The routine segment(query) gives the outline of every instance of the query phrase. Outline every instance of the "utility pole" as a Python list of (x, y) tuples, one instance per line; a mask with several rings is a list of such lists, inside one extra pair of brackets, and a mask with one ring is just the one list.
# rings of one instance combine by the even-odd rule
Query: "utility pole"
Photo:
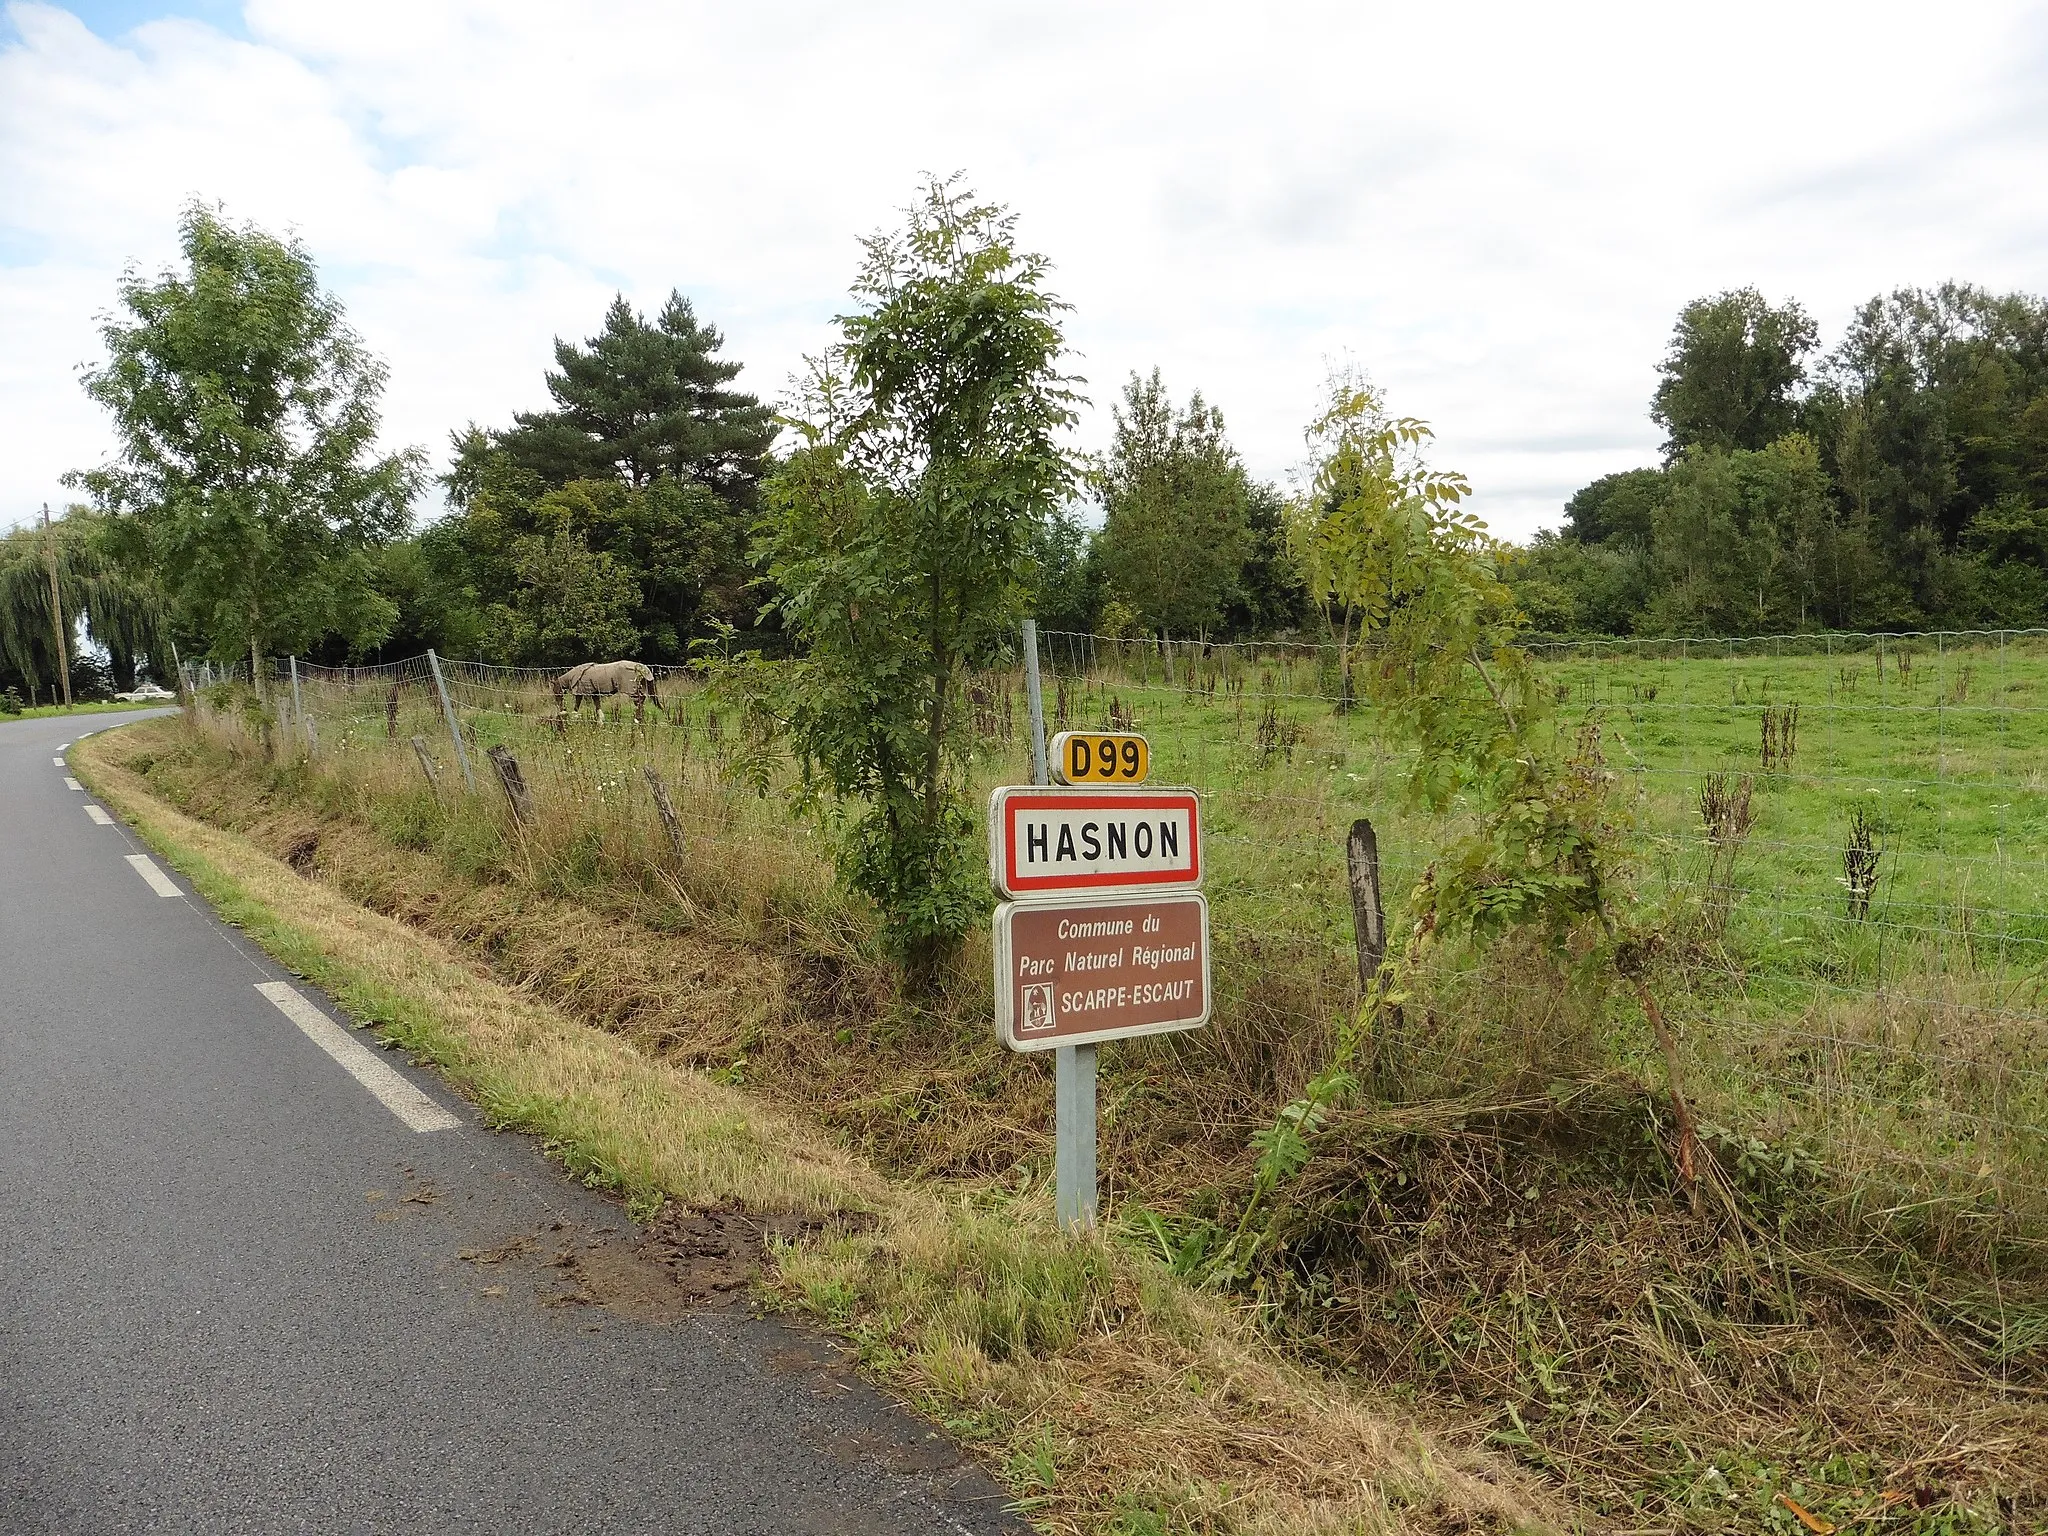
[(48, 506), (46, 501), (42, 507), (43, 520), (46, 537), (46, 552), (52, 607), (53, 631), (56, 646), (57, 668), (64, 706), (70, 707), (72, 700), (68, 671), (68, 655), (58, 575), (55, 543)]

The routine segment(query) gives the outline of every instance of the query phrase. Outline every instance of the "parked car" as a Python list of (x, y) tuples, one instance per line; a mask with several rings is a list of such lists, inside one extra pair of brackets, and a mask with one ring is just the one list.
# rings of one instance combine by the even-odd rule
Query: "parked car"
[(145, 681), (138, 684), (135, 689), (123, 692), (117, 692), (114, 696), (117, 701), (140, 703), (175, 699), (177, 695), (151, 682)]

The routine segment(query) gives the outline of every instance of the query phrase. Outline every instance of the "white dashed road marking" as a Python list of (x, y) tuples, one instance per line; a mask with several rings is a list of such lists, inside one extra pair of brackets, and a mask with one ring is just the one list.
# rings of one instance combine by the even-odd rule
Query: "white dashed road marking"
[(74, 791), (82, 791), (84, 787), (78, 780), (70, 776), (66, 776), (65, 781), (67, 788)]
[(430, 1132), (458, 1127), (461, 1122), (411, 1084), (403, 1076), (332, 1019), (320, 1011), (286, 982), (257, 983), (257, 989), (307, 1036), (414, 1132)]
[(87, 804), (84, 808), (88, 816), (95, 824), (104, 826), (113, 824), (113, 818), (101, 807), (95, 804)]
[(177, 897), (182, 893), (158, 865), (147, 855), (136, 854), (125, 856), (128, 861), (160, 897)]
[(52, 757), (53, 765), (61, 767), (65, 766), (65, 759), (60, 755)]

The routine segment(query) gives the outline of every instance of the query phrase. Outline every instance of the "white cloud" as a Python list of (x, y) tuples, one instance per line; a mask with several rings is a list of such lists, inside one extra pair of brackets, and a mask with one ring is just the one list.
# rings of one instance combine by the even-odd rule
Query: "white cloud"
[(0, 522), (28, 516), (66, 470), (105, 452), (106, 431), (74, 381), (124, 261), (155, 267), (173, 255), (175, 210), (193, 194), (304, 238), (393, 372), (387, 435), (440, 448), (450, 428), (539, 403), (551, 336), (588, 334), (614, 287), (650, 308), (677, 285), (723, 328), (753, 387), (769, 393), (827, 333), (866, 231), (890, 221), (923, 172), (966, 168), (978, 188), (1019, 208), (1027, 238), (1054, 257), (1098, 410), (1085, 433), (1098, 442), (1122, 376), (1151, 366), (1222, 405), (1255, 471), (1277, 477), (1292, 461), (1326, 360), (1349, 355), (1369, 367), (1401, 409), (1436, 421), (1442, 461), (1473, 476), (1480, 510), (1515, 535), (1555, 517), (1561, 495), (1592, 475), (1652, 458), (1657, 434), (1644, 415), (1654, 363), (1680, 303), (1748, 281), (1806, 302), (1832, 330), (1872, 291), (1951, 277), (2040, 289), (2048, 115), (2035, 88), (2048, 34), (2025, 5), (1984, 4), (1931, 39), (1924, 7), (1733, 5), (1687, 11), (1637, 6), (808, 5), (314, 3), (250, 0), (243, 37), (172, 19), (106, 39), (62, 9), (13, 3), (0, 52), (0, 392), (11, 448), (0, 460)]

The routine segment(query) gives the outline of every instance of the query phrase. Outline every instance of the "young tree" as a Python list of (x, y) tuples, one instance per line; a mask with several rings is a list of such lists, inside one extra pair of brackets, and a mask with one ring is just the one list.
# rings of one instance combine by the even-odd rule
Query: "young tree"
[(1758, 450), (1796, 426), (1797, 390), (1807, 377), (1803, 360), (1817, 342), (1816, 326), (1795, 300), (1773, 309), (1756, 289), (1744, 288), (1688, 303), (1676, 323), (1652, 403), (1651, 416), (1667, 430), (1666, 462), (1675, 462), (1686, 450), (1697, 447)]
[(194, 203), (180, 217), (184, 268), (147, 280), (131, 269), (120, 280), (121, 309), (100, 330), (109, 358), (85, 375), (86, 388), (113, 416), (121, 453), (111, 464), (75, 477), (115, 519), (118, 542), (130, 563), (159, 577), (180, 629), (204, 636), (217, 658), (301, 649), (330, 630), (371, 644), (388, 628), (395, 610), (372, 584), (372, 550), (405, 530), (423, 467), (418, 449), (377, 457), (378, 402), (387, 371), (347, 325), (340, 302), (320, 290), (310, 254), (251, 225), (232, 227), (216, 210)]
[(929, 183), (900, 231), (871, 237), (839, 343), (817, 366), (794, 410), (799, 446), (765, 487), (759, 553), (781, 595), (775, 605), (806, 654), (784, 678), (777, 697), (814, 788), (863, 808), (842, 825), (839, 866), (846, 881), (875, 900), (914, 985), (929, 985), (989, 900), (976, 857), (977, 816), (965, 793), (970, 747), (959, 702), (966, 665), (1010, 643), (1032, 575), (1034, 542), (1075, 481), (1076, 464), (1060, 439), (1075, 419), (1074, 381), (1061, 374), (1063, 304), (1047, 291), (1048, 260), (1018, 249), (1011, 213), (976, 200), (957, 178)]
[(1098, 547), (1101, 567), (1108, 589), (1137, 612), (1145, 628), (1159, 635), (1193, 636), (1217, 627), (1235, 593), (1249, 533), (1249, 487), (1243, 468), (1227, 439), (1221, 414), (1196, 392), (1178, 415), (1156, 367), (1148, 378), (1131, 375), (1120, 406), (1113, 407), (1113, 443), (1092, 477), (1107, 512)]
[(1328, 1107), (1356, 1093), (1381, 1009), (1396, 1006), (1428, 950), (1454, 936), (1482, 943), (1514, 929), (1543, 938), (1568, 975), (1597, 957), (1631, 983), (1665, 1054), (1677, 1121), (1680, 1176), (1691, 1186), (1697, 1157), (1676, 1045), (1643, 976), (1645, 943), (1627, 930), (1617, 882), (1624, 868), (1624, 832), (1611, 807), (1612, 776), (1601, 763), (1595, 728), (1572, 738), (1558, 728), (1555, 691), (1524, 641), (1526, 623), (1502, 574), (1502, 552), (1478, 519), (1458, 506), (1468, 492), (1462, 476), (1427, 469), (1420, 451), (1432, 435), (1424, 422), (1388, 416), (1380, 396), (1341, 374), (1309, 436), (1314, 452), (1304, 534), (1311, 546), (1312, 591), (1355, 616), (1370, 645), (1365, 686), (1388, 735), (1415, 749), (1405, 772), (1408, 799), (1441, 815), (1457, 805), (1460, 823), (1417, 883), (1408, 904), (1414, 925), (1404, 944), (1389, 951), (1356, 1015), (1340, 1027), (1333, 1059), (1254, 1142), (1262, 1157), (1226, 1263), (1244, 1267), (1270, 1232), (1270, 1196), (1305, 1165)]
[(1355, 644), (1377, 625), (1399, 594), (1380, 590), (1388, 554), (1379, 541), (1402, 537), (1404, 529), (1421, 538), (1436, 517), (1450, 514), (1470, 491), (1464, 476), (1455, 472), (1440, 473), (1429, 468), (1421, 452), (1430, 435), (1425, 423), (1387, 415), (1382, 395), (1356, 371), (1335, 372), (1329, 382), (1330, 403), (1306, 434), (1311, 456), (1302, 492), (1289, 507), (1290, 540), (1309, 589), (1338, 643), (1346, 704), (1354, 697)]

